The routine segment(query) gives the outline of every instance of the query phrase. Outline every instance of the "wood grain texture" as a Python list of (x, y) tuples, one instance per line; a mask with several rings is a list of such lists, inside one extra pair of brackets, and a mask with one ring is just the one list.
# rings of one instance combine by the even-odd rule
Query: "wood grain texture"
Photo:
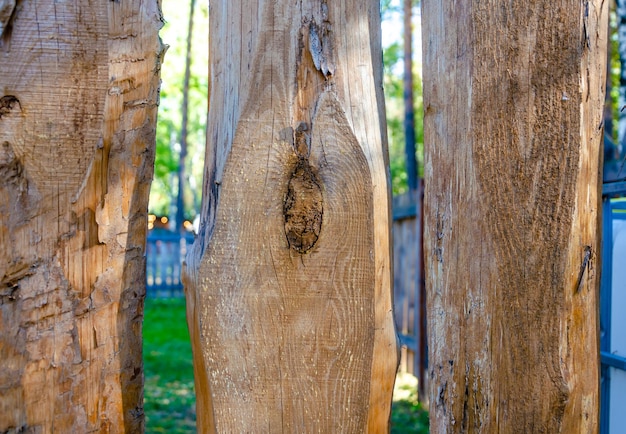
[(145, 275), (145, 248), (147, 200), (153, 168), (159, 66), (162, 49), (157, 33), (162, 23), (157, 1), (126, 3), (83, 0), (75, 2), (19, 1), (3, 29), (0, 51), (0, 258), (0, 432), (140, 432), (143, 428), (141, 328)]
[(185, 278), (198, 393), (198, 428), (200, 432), (386, 432), (398, 355), (391, 307), (389, 183), (386, 170), (378, 2), (278, 2), (254, 1), (244, 6), (223, 0), (210, 5), (211, 95), (201, 232), (187, 259)]
[[(597, 309), (599, 233), (598, 226), (600, 159), (608, 3), (602, 1), (466, 2), (429, 1), (423, 3), (425, 68), (424, 77), (426, 165), (425, 244), (428, 294), (431, 432), (587, 433), (598, 431), (599, 386), (598, 329)], [(591, 257), (578, 290), (578, 279), (585, 252), (590, 248)]]

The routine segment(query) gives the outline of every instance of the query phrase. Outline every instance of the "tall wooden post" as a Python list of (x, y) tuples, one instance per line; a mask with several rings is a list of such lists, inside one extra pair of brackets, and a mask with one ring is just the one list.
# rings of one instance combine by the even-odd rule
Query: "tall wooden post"
[(477, 1), (423, 0), (425, 140), (425, 253), (428, 293), (431, 432), (522, 433), (536, 432), (597, 433), (599, 376), (597, 299), (600, 243), (598, 227), (599, 191), (599, 162), (602, 143), (602, 116), (606, 53), (607, 2), (597, 0), (512, 2), (499, 0)]
[(196, 375), (199, 432), (386, 432), (388, 427), (392, 390), (398, 358), (391, 307), (389, 182), (387, 170), (381, 60), (379, 4), (376, 0), (335, 2), (303, 0), (241, 3), (224, 0), (210, 4), (210, 78), (211, 88), (207, 154), (200, 235), (188, 257), (185, 278)]
[(157, 35), (161, 24), (158, 1), (106, 2), (87, 0), (67, 2), (43, 1), (0, 1), (0, 229), (0, 432), (23, 432), (34, 433), (141, 432), (143, 428), (141, 329), (145, 275), (144, 254), (148, 195), (153, 166), (161, 45)]

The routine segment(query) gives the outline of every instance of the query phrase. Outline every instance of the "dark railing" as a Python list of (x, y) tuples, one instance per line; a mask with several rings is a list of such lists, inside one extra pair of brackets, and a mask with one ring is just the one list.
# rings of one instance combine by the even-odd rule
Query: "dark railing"
[(399, 341), (401, 345), (400, 371), (410, 373), (419, 378), (420, 389), (425, 386), (426, 358), (426, 343), (425, 298), (421, 286), (422, 279), (420, 267), (420, 252), (421, 234), (419, 216), (418, 195), (413, 192), (393, 197), (393, 248), (394, 312)]

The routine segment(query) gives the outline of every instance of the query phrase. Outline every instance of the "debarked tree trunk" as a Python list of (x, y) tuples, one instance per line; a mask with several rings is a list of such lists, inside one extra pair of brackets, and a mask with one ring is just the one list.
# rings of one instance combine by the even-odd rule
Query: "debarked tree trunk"
[(598, 431), (599, 399), (598, 302), (600, 236), (598, 219), (601, 186), (600, 167), (606, 62), (608, 3), (601, 0), (512, 2), (499, 0), (458, 2), (425, 0), (423, 6), (425, 141), (425, 252), (428, 298), (429, 358), (431, 433), (592, 433)]
[(251, 1), (245, 5), (224, 0), (212, 3), (210, 14), (210, 102), (207, 153), (200, 234), (188, 256), (185, 281), (195, 366), (199, 432), (387, 432), (398, 355), (392, 313), (391, 292), (389, 187), (382, 88), (379, 3), (375, 1), (320, 2), (316, 1), (277, 2)]
[(161, 46), (157, 33), (162, 24), (158, 2), (42, 1), (4, 1), (0, 3), (0, 432), (26, 432), (31, 433), (141, 432), (143, 428), (143, 397), (141, 328), (145, 282), (145, 249), (147, 203), (153, 164)]

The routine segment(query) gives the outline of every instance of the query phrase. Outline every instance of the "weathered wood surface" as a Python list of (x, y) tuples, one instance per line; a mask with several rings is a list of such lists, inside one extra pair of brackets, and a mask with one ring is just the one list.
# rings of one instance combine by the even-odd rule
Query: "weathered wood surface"
[(597, 433), (599, 380), (597, 298), (600, 242), (598, 227), (599, 153), (601, 148), (603, 94), (605, 73), (607, 1), (536, 1), (532, 2), (427, 0), (423, 1), (425, 140), (425, 251), (428, 298), (431, 433), (455, 432), (545, 433)]
[(276, 2), (253, 1), (245, 4), (223, 0), (211, 4), (210, 23), (211, 92), (204, 194), (200, 234), (187, 259), (186, 280), (188, 315), (195, 361), (198, 425), (200, 432), (386, 432), (397, 362), (397, 349), (391, 301), (390, 214), (382, 99), (379, 2), (375, 1), (320, 2), (316, 1)]
[(2, 19), (0, 50), (0, 432), (59, 433), (113, 432), (141, 432), (143, 428), (141, 329), (145, 275), (144, 256), (148, 193), (152, 173), (161, 45), (157, 35), (161, 24), (158, 1), (110, 2), (89, 1), (61, 2), (47, 1), (19, 1), (7, 20)]

